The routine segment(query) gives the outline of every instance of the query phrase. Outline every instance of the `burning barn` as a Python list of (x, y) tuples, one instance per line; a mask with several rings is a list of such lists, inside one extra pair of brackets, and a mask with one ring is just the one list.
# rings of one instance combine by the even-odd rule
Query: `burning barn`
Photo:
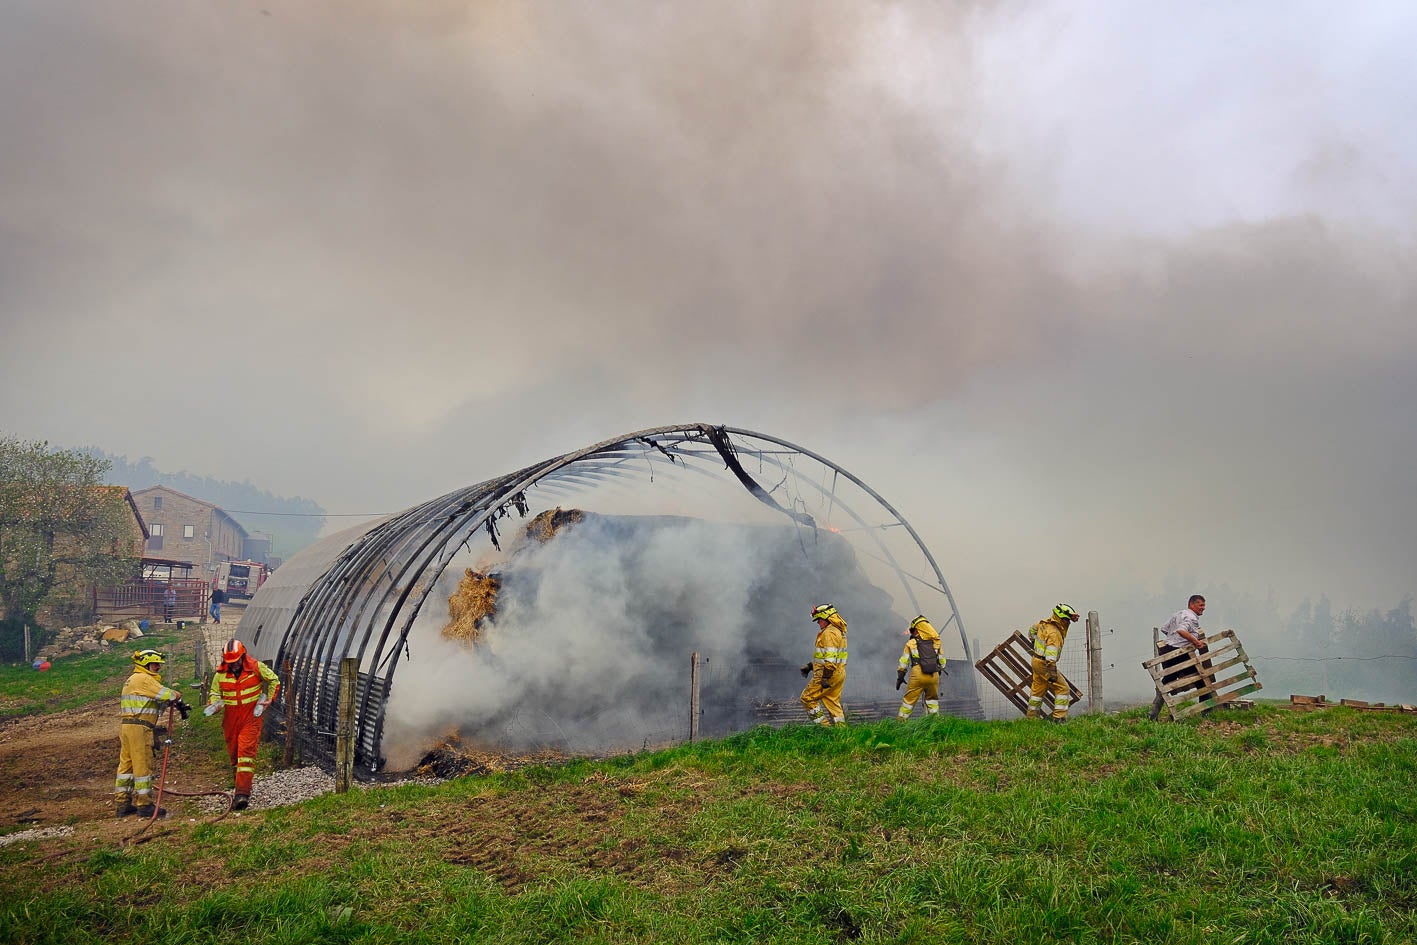
[(356, 768), (362, 775), (413, 767), (441, 739), (489, 750), (600, 753), (682, 740), (688, 732), (690, 654), (701, 660), (700, 732), (714, 734), (800, 718), (798, 666), (810, 657), (816, 626), (808, 617), (813, 604), (833, 601), (849, 622), (846, 704), (856, 718), (895, 713), (894, 668), (910, 617), (923, 612), (940, 628), (951, 664), (940, 695), (943, 711), (979, 717), (972, 662), (954, 600), (928, 550), (903, 518), (869, 487), (818, 455), (764, 434), (722, 427), (691, 425), (648, 430), (613, 439), (474, 486), (325, 540), (293, 558), (267, 582), (244, 616), (237, 633), (257, 655), (288, 675), (276, 712), (290, 718), (308, 758), (330, 762), (341, 659), (359, 659)]

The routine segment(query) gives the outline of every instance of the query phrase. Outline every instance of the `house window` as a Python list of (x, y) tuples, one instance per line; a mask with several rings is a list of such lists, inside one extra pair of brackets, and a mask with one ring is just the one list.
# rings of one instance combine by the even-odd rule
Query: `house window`
[(186, 539), (190, 539), (194, 537), (194, 526), (190, 525), (185, 525), (183, 536)]
[(163, 533), (163, 525), (161, 524), (155, 523), (150, 525), (150, 535), (153, 537), (162, 537)]
[(163, 507), (163, 498), (160, 496), (155, 496), (153, 502), (154, 500), (154, 510), (161, 510)]

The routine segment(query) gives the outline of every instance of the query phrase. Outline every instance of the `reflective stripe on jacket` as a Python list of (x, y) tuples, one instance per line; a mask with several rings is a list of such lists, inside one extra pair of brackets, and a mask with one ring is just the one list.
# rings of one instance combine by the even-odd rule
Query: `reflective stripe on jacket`
[(120, 714), (124, 720), (136, 720), (155, 724), (159, 719), (164, 703), (181, 697), (177, 691), (163, 685), (159, 679), (140, 668), (134, 672), (125, 683), (122, 691), (120, 703)]
[(280, 689), (279, 677), (262, 662), (256, 660), (248, 655), (235, 675), (223, 667), (214, 675), (209, 692), (209, 702), (221, 701), (228, 706), (242, 706), (254, 704), (261, 698), (263, 690), (269, 683), (268, 700), (274, 702)]
[[(929, 640), (933, 642), (936, 654), (941, 668), (945, 666), (946, 660), (938, 633), (928, 621), (921, 620), (915, 626), (915, 631), (919, 639)], [(898, 663), (898, 668), (908, 670), (911, 666), (919, 664), (919, 655), (917, 637), (911, 635), (906, 644)]]
[(838, 614), (827, 618), (828, 627), (820, 630), (816, 638), (813, 661), (829, 665), (845, 667), (848, 658), (846, 633), (846, 623)]
[(1033, 625), (1028, 632), (1033, 641), (1033, 655), (1049, 662), (1056, 662), (1063, 647), (1070, 622), (1062, 621), (1055, 617), (1050, 616)]

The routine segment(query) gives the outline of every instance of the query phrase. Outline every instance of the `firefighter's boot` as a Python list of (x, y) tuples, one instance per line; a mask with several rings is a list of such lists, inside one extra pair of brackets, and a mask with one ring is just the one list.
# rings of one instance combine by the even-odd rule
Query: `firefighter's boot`
[(236, 794), (234, 799), (233, 806), (233, 810), (244, 810), (248, 808), (249, 804), (249, 796), (244, 794)]
[[(141, 819), (148, 819), (154, 817), (155, 808), (152, 802), (144, 805), (137, 807), (135, 812)], [(166, 817), (168, 813), (165, 808), (156, 808), (156, 816), (160, 818)]]
[(132, 804), (130, 799), (125, 798), (116, 802), (115, 807), (115, 816), (120, 819), (135, 814), (139, 808)]

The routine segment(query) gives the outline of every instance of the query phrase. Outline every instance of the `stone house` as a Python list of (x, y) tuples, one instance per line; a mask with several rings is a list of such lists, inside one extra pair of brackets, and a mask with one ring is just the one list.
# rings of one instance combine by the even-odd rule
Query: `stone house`
[(241, 560), (245, 555), (248, 533), (236, 520), (217, 506), (165, 486), (154, 486), (133, 493), (133, 498), (149, 530), (145, 554), (171, 560), (190, 562), (210, 578), (221, 561)]

